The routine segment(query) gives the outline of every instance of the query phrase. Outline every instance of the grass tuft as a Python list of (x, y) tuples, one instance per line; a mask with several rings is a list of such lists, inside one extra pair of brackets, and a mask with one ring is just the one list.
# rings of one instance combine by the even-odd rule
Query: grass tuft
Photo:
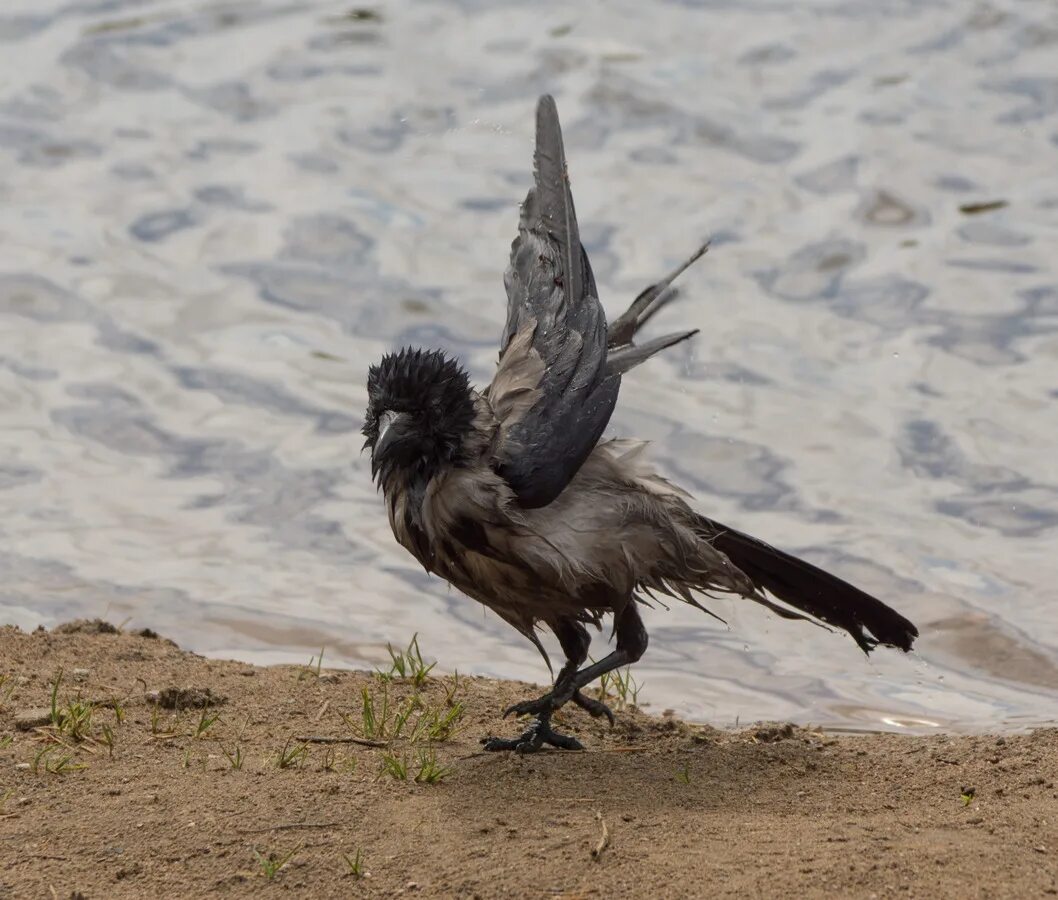
[(356, 757), (352, 754), (342, 757), (334, 747), (328, 747), (324, 753), (321, 765), (321, 770), (328, 772), (337, 772), (341, 769), (350, 774), (355, 771), (357, 762)]
[(312, 656), (307, 666), (301, 668), (298, 672), (297, 679), (299, 682), (308, 677), (314, 677), (318, 679), (321, 673), (325, 647), (321, 649), (318, 657)]
[(208, 706), (203, 708), (193, 736), (197, 739), (201, 739), (207, 736), (209, 731), (212, 727), (220, 718), (219, 714), (210, 714)]
[(424, 686), (436, 662), (427, 665), (424, 660), (415, 634), (405, 650), (395, 650), (391, 644), (387, 644), (387, 650), (391, 659), (389, 671), (377, 670), (377, 676), (383, 681), (391, 681), (395, 679), (410, 680), (417, 689)]
[(113, 754), (115, 739), (113, 730), (109, 724), (103, 723), (101, 726), (101, 736), (99, 739), (107, 748), (109, 757), (113, 759)]
[(68, 701), (65, 706), (59, 709), (52, 720), (58, 733), (78, 742), (83, 741), (90, 734), (94, 709), (91, 703), (78, 698)]
[(87, 768), (85, 764), (74, 762), (74, 754), (70, 752), (60, 752), (60, 745), (48, 744), (39, 750), (31, 765), (31, 771), (35, 774), (40, 774), (42, 768), (45, 773), (57, 775), (63, 775), (75, 771)]
[(623, 710), (638, 705), (638, 695), (643, 686), (634, 679), (631, 673), (631, 666), (622, 670), (618, 669), (604, 674), (599, 678), (596, 690), (599, 701), (610, 703), (618, 710)]
[(422, 705), (418, 695), (414, 695), (399, 705), (391, 701), (388, 683), (383, 682), (381, 692), (378, 697), (366, 687), (361, 689), (361, 713), (358, 725), (350, 714), (340, 713), (341, 718), (354, 733), (367, 739), (380, 741), (399, 738), (413, 712)]
[(267, 856), (262, 856), (258, 851), (254, 850), (254, 854), (265, 877), (271, 880), (291, 861), (302, 848), (304, 844), (299, 844), (284, 855), (271, 850)]
[(62, 680), (63, 672), (63, 668), (59, 667), (56, 677), (53, 681), (50, 699), (50, 719), (53, 726), (58, 727), (59, 722), (58, 703), (57, 701), (59, 688)]
[(453, 770), (438, 763), (435, 752), (432, 748), (420, 748), (415, 755), (414, 761), (410, 762), (406, 753), (381, 753), (378, 780), (388, 777), (400, 781), (407, 781), (414, 768), (413, 778), (416, 783), (434, 785), (452, 774)]
[(16, 686), (14, 679), (8, 675), (0, 675), (0, 709), (5, 709), (10, 701)]
[(417, 759), (419, 769), (415, 777), (416, 782), (422, 784), (436, 784), (453, 773), (452, 769), (442, 766), (438, 763), (433, 749), (426, 750), (419, 749)]
[(450, 680), (443, 683), (445, 694), (445, 704), (450, 707), (456, 704), (456, 695), (460, 687), (460, 677), (458, 671), (454, 670)]
[(293, 738), (288, 738), (287, 742), (279, 753), (277, 760), (277, 768), (282, 769), (297, 767), (303, 764), (308, 757), (308, 744), (303, 742), (292, 746)]
[(416, 693), (399, 702), (392, 698), (388, 682), (383, 680), (379, 690), (373, 691), (366, 687), (361, 689), (361, 705), (359, 723), (351, 714), (340, 712), (340, 717), (356, 736), (375, 741), (391, 741), (405, 737), (410, 743), (447, 741), (454, 735), (465, 712), (465, 705), (458, 700), (444, 705), (429, 703), (422, 694)]
[(362, 850), (358, 847), (353, 857), (341, 852), (341, 856), (347, 866), (348, 874), (358, 879), (363, 877), (367, 874), (364, 865)]
[(233, 750), (229, 751), (223, 744), (219, 744), (221, 751), (228, 760), (233, 770), (240, 770), (243, 768), (244, 760), (240, 745), (236, 744)]
[(405, 754), (385, 753), (381, 753), (378, 777), (379, 780), (387, 775), (396, 780), (403, 781), (407, 781), (408, 775), (408, 762)]
[(412, 741), (424, 740), (428, 742), (442, 742), (450, 740), (458, 730), (460, 726), (460, 721), (465, 711), (465, 705), (461, 702), (457, 702), (453, 705), (444, 709), (433, 707), (427, 707), (421, 713), (411, 736)]

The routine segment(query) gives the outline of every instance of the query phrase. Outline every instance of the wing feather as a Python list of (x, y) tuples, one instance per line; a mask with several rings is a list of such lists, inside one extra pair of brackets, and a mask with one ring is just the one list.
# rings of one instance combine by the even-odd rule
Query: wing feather
[(497, 373), (486, 393), (500, 426), (494, 465), (513, 490), (521, 506), (531, 508), (547, 505), (561, 492), (597, 443), (615, 406), (620, 385), (620, 373), (607, 371), (607, 325), (588, 258), (580, 241), (556, 104), (551, 96), (543, 96), (538, 104), (536, 125), (535, 182), (522, 207), (518, 233), (512, 245), (510, 263), (504, 277), (508, 298), (508, 312)]

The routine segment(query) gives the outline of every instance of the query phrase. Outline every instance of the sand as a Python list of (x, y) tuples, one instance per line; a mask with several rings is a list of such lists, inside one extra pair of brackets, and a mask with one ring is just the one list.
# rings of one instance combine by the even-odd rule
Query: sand
[[(157, 636), (122, 633), (98, 623), (81, 623), (51, 632), (0, 631), (0, 898), (199, 896), (616, 897), (1029, 897), (1058, 893), (1058, 731), (978, 736), (838, 735), (779, 723), (726, 732), (625, 708), (613, 729), (575, 709), (562, 716), (564, 726), (584, 742), (586, 752), (481, 753), (478, 739), (487, 734), (513, 735), (519, 724), (499, 718), (502, 707), (535, 691), (528, 684), (430, 675), (422, 683), (317, 667), (262, 667), (198, 657)], [(419, 695), (400, 736), (363, 744), (362, 690), (367, 689), (377, 712), (388, 697), (388, 726)], [(379, 771), (386, 759), (408, 763), (408, 781)], [(61, 668), (56, 707), (61, 728), (51, 718), (52, 687)], [(444, 718), (455, 718), (456, 733), (444, 736)]]

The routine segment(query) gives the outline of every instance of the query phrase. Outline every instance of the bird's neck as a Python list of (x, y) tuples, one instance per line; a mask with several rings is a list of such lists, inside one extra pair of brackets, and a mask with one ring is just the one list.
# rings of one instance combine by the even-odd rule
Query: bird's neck
[(393, 472), (383, 480), (382, 487), (388, 508), (391, 527), (397, 540), (416, 557), (428, 572), (432, 571), (434, 555), (423, 520), (423, 505), (430, 477), (425, 471)]

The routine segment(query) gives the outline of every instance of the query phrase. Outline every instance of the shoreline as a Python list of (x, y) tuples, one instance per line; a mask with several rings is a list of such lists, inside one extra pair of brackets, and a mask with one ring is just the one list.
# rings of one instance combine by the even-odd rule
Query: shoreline
[(308, 666), (258, 666), (197, 656), (152, 633), (124, 633), (92, 623), (75, 623), (49, 631), (0, 630), (0, 896), (137, 897), (156, 890), (183, 896), (637, 897), (726, 896), (795, 892), (807, 896), (1035, 896), (1058, 891), (1058, 729), (967, 735), (848, 734), (772, 722), (725, 731), (624, 708), (613, 729), (577, 710), (563, 710), (561, 726), (584, 742), (586, 752), (483, 753), (478, 739), (486, 734), (515, 735), (519, 726), (499, 713), (533, 689), (521, 683), (435, 675), (409, 660), (405, 678)]

